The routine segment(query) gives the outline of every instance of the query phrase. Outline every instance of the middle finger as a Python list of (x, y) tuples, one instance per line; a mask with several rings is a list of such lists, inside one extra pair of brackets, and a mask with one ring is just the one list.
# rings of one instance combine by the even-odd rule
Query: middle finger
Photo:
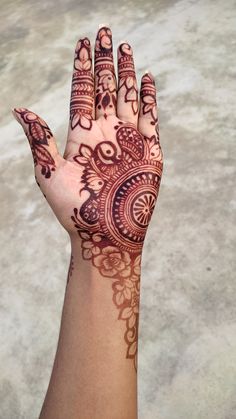
[(114, 65), (113, 61), (113, 57), (112, 34), (110, 29), (106, 26), (102, 26), (99, 30), (97, 35), (95, 47), (95, 93), (95, 110), (97, 119), (101, 116), (107, 117), (109, 115), (116, 115), (117, 87)]

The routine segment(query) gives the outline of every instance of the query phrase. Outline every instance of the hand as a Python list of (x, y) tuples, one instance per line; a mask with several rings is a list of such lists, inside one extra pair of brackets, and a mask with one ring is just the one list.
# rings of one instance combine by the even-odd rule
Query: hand
[[(138, 294), (138, 282), (140, 266), (140, 257), (146, 232), (157, 198), (162, 172), (162, 153), (159, 141), (155, 83), (152, 75), (147, 72), (142, 78), (139, 98), (131, 46), (127, 42), (118, 46), (118, 90), (113, 62), (112, 43), (112, 36), (109, 28), (103, 27), (98, 31), (95, 47), (95, 63), (93, 76), (91, 47), (88, 38), (78, 40), (75, 53), (70, 110), (70, 122), (64, 158), (58, 152), (55, 140), (47, 124), (36, 114), (24, 108), (15, 109), (13, 114), (24, 129), (29, 141), (34, 159), (36, 180), (58, 219), (72, 237), (80, 237), (83, 257), (91, 261), (101, 275), (116, 280), (113, 285), (115, 305), (121, 310), (121, 317), (129, 321), (128, 328), (133, 328), (137, 318), (137, 302), (134, 297)], [(128, 286), (123, 286), (126, 279), (130, 281)]]

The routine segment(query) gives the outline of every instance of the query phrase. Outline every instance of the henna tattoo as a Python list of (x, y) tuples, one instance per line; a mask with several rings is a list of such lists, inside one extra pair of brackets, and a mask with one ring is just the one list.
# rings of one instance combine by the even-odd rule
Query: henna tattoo
[(126, 357), (133, 359), (136, 369), (138, 323), (139, 301), (139, 285), (141, 252), (148, 224), (152, 215), (157, 197), (162, 173), (162, 156), (159, 144), (155, 136), (150, 138), (144, 137), (131, 124), (120, 122), (115, 126), (117, 142), (103, 141), (93, 148), (89, 145), (81, 144), (78, 153), (73, 160), (83, 167), (82, 181), (83, 187), (89, 194), (88, 199), (84, 202), (79, 210), (75, 207), (72, 219), (82, 241), (82, 252), (84, 259), (91, 260), (102, 276), (113, 278), (113, 301), (119, 311), (118, 319), (123, 319), (126, 323), (126, 330), (124, 338), (127, 345)]
[(124, 98), (125, 102), (131, 104), (131, 108), (134, 115), (138, 114), (138, 90), (133, 59), (133, 52), (131, 47), (128, 43), (124, 43), (119, 46), (118, 68), (119, 70), (119, 90), (124, 87), (126, 91)]
[(116, 79), (113, 61), (112, 40), (112, 36), (111, 32), (109, 28), (104, 27), (99, 30), (96, 41), (95, 50), (95, 68), (96, 90), (96, 96), (95, 105), (98, 110), (104, 112), (104, 116), (107, 117), (108, 114), (113, 113), (116, 108)]
[(92, 72), (92, 64), (91, 49), (90, 42), (88, 38), (84, 38), (78, 42), (75, 53), (74, 64), (74, 68), (72, 80), (72, 86), (70, 108), (70, 122), (72, 130), (78, 126), (78, 125), (86, 130), (90, 130), (92, 126), (93, 99), (94, 95), (94, 84)]
[(142, 79), (142, 86), (140, 94), (141, 98), (142, 106), (142, 112), (144, 115), (148, 113), (150, 114), (151, 120), (150, 124), (155, 125), (157, 122), (156, 99), (156, 95), (155, 82), (153, 78), (152, 78), (150, 74), (145, 74)]
[(69, 282), (72, 275), (72, 274), (74, 267), (74, 262), (73, 258), (74, 259), (73, 255), (71, 255), (69, 269), (68, 268), (67, 282), (67, 286)]
[(41, 174), (46, 178), (51, 178), (51, 172), (55, 171), (55, 162), (50, 153), (44, 146), (49, 146), (48, 140), (53, 137), (52, 133), (47, 124), (39, 117), (32, 112), (31, 112), (26, 109), (22, 108), (20, 109), (14, 109), (16, 116), (20, 123), (21, 123), (20, 119), (22, 119), (25, 125), (24, 130), (29, 142), (32, 152), (35, 167), (36, 165), (41, 166)]
[(150, 120), (150, 124), (157, 127), (156, 131), (159, 139), (158, 120), (157, 112), (156, 95), (155, 81), (151, 74), (147, 73), (142, 77), (142, 81), (140, 94), (141, 100), (141, 111), (143, 115), (149, 114)]

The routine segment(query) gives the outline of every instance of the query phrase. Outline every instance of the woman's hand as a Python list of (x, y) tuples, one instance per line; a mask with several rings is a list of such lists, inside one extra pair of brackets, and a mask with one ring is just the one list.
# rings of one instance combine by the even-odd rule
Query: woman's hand
[(113, 300), (119, 311), (119, 318), (126, 320), (127, 327), (126, 340), (128, 347), (127, 357), (134, 358), (136, 353), (136, 344), (138, 313), (140, 257), (146, 232), (157, 198), (162, 172), (162, 154), (159, 142), (155, 83), (152, 75), (148, 72), (142, 77), (140, 95), (138, 93), (132, 50), (128, 43), (122, 43), (118, 48), (118, 88), (114, 68), (112, 48), (112, 36), (109, 28), (103, 26), (98, 32), (95, 47), (94, 72), (92, 66), (92, 57), (90, 41), (86, 38), (78, 40), (75, 53), (70, 110), (70, 123), (64, 158), (58, 152), (55, 140), (48, 126), (39, 116), (24, 108), (14, 109), (14, 116), (23, 127), (28, 138), (34, 159), (36, 180), (57, 217), (72, 238), (77, 237), (82, 247), (83, 258), (91, 261), (103, 277), (113, 278)]

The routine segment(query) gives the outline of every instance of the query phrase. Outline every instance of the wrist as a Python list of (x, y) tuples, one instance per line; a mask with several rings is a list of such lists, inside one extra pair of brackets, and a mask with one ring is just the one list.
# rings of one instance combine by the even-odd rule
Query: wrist
[(71, 236), (72, 258), (72, 274), (68, 276), (69, 282), (73, 281), (77, 284), (78, 280), (86, 283), (87, 294), (91, 296), (91, 304), (98, 305), (100, 310), (112, 311), (116, 311), (116, 318), (120, 320), (119, 324), (123, 329), (124, 342), (126, 347), (126, 357), (133, 361), (135, 368), (137, 368), (137, 352), (138, 332), (139, 312), (141, 252), (132, 253), (112, 245), (108, 242), (107, 246), (104, 246), (104, 236), (102, 239), (99, 234), (80, 233), (79, 235)]
[(76, 234), (70, 235), (71, 245), (71, 251), (75, 267), (81, 265), (87, 266), (88, 271), (94, 270), (103, 277), (110, 278), (115, 280), (119, 279), (130, 278), (133, 276), (140, 277), (142, 252), (138, 249), (137, 252), (133, 251), (131, 252), (125, 248), (112, 243), (110, 240), (100, 233), (81, 232), (76, 232)]

